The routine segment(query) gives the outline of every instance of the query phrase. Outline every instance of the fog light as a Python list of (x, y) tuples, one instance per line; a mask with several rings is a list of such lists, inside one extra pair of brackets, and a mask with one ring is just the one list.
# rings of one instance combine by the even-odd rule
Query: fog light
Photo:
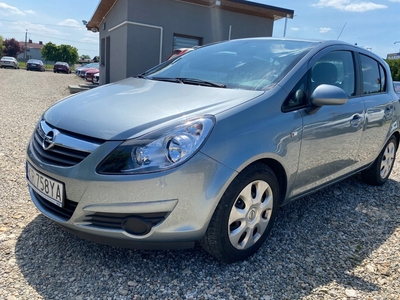
[(122, 221), (121, 225), (123, 230), (133, 235), (144, 235), (150, 232), (152, 225), (138, 218), (133, 217), (131, 218), (127, 218)]

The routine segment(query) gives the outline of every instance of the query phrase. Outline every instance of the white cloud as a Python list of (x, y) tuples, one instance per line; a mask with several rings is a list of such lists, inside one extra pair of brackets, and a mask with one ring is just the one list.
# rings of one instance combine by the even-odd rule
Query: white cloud
[[(329, 7), (337, 9), (342, 11), (357, 12), (362, 12), (379, 9), (386, 9), (387, 7), (386, 5), (374, 3), (372, 2), (367, 2), (355, 0), (319, 0), (319, 2), (315, 4), (311, 5), (313, 6), (320, 7)], [(400, 0), (395, 0), (398, 1)]]
[(35, 11), (31, 10), (25, 10), (24, 13), (29, 14), (35, 14)]
[(40, 24), (36, 24), (24, 21), (17, 21), (19, 22), (15, 22), (10, 25), (10, 28), (16, 30), (14, 31), (22, 32), (26, 32), (26, 29), (28, 29), (28, 33), (34, 33), (42, 35), (53, 35), (57, 36), (62, 35), (60, 31), (48, 28), (45, 26)]
[(91, 43), (98, 44), (99, 41), (97, 37), (97, 39), (93, 38), (84, 38), (79, 41), (86, 43)]
[(68, 19), (64, 20), (58, 23), (57, 25), (66, 26), (70, 27), (81, 28), (82, 25), (77, 21), (73, 19)]
[(0, 2), (0, 14), (8, 16), (11, 15), (25, 15), (25, 13), (21, 11), (17, 8), (6, 4), (7, 3)]
[(294, 31), (299, 31), (300, 29), (296, 27), (291, 27), (290, 29)]
[(326, 33), (332, 30), (331, 28), (326, 27), (322, 27), (319, 29), (319, 33)]

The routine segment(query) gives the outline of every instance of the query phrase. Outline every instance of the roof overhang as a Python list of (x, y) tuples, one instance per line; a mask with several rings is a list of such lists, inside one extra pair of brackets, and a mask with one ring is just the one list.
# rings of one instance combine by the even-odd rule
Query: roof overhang
[[(287, 17), (288, 18), (293, 18), (294, 14), (293, 10), (286, 9), (262, 4), (254, 2), (241, 0), (174, 0), (176, 1), (209, 7), (218, 8), (229, 11), (245, 14), (276, 20)], [(87, 29), (95, 32), (98, 31), (100, 24), (118, 0), (101, 0), (95, 12), (90, 21), (86, 25)]]

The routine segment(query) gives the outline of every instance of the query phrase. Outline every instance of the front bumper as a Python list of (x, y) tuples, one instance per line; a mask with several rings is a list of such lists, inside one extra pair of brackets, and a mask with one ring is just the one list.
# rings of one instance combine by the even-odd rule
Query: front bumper
[(95, 172), (96, 166), (118, 142), (107, 142), (102, 145), (77, 165), (70, 167), (60, 167), (45, 163), (38, 158), (32, 148), (32, 140), (27, 149), (27, 162), (39, 172), (64, 184), (66, 199), (64, 203), (64, 207), (60, 208), (45, 199), (31, 186), (29, 187), (31, 198), (39, 211), (69, 231), (80, 237), (96, 242), (118, 246), (137, 248), (187, 248), (203, 236), (217, 204), (228, 184), (235, 175), (235, 171), (231, 170), (200, 152), (184, 164), (174, 169), (168, 171), (150, 174), (134, 175), (100, 175)]

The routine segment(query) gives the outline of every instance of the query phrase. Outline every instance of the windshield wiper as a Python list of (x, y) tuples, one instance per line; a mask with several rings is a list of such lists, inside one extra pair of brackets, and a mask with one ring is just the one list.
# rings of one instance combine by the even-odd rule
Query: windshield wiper
[(142, 74), (143, 75), (139, 75), (139, 78), (143, 78), (152, 80), (169, 82), (178, 83), (191, 84), (205, 86), (222, 88), (226, 88), (226, 85), (220, 83), (216, 83), (199, 79), (191, 78), (180, 78), (160, 77), (147, 77)]
[(154, 80), (159, 81), (171, 82), (176, 83), (182, 83), (182, 81), (181, 80), (177, 78), (161, 77), (146, 77), (146, 79)]
[(222, 88), (226, 88), (226, 85), (224, 84), (212, 82), (194, 78), (175, 78), (178, 80), (183, 83), (188, 84), (193, 84), (197, 85), (215, 87)]

